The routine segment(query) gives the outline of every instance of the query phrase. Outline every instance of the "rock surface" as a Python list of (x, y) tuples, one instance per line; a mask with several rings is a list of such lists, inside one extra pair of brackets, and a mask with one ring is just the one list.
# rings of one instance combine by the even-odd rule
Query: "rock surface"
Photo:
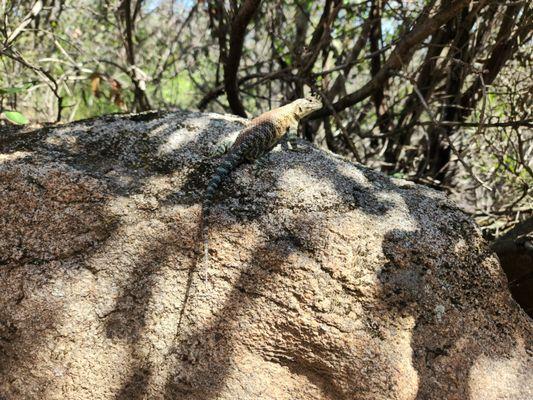
[(0, 134), (0, 399), (304, 399), (533, 399), (532, 322), (510, 297), (504, 275), (472, 221), (438, 192), (403, 181), (388, 178), (308, 145), (299, 153), (276, 149), (257, 173), (249, 165), (240, 168), (218, 196), (210, 220), (211, 259), (208, 268), (194, 268), (200, 249), (196, 242), (202, 192), (216, 162), (206, 157), (213, 146), (240, 128), (241, 119), (213, 114), (177, 112), (106, 117), (33, 132)]

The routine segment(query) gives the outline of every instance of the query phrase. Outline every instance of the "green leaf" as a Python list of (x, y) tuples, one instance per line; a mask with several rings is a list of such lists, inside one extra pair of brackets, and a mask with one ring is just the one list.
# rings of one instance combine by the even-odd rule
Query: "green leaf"
[(32, 86), (33, 86), (33, 83), (30, 82), (25, 84), (21, 87), (14, 87), (0, 88), (0, 94), (14, 94), (22, 92), (28, 89)]
[(9, 88), (0, 88), (0, 94), (14, 94), (19, 93), (23, 91), (23, 88), (17, 87), (13, 87)]
[(29, 121), (25, 116), (18, 112), (14, 111), (3, 111), (2, 114), (10, 121), (16, 124), (23, 125), (27, 124)]

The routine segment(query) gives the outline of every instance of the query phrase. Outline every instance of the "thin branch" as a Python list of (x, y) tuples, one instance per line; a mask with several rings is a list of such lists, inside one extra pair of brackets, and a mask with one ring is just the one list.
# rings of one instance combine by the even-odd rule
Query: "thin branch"
[(52, 91), (57, 100), (57, 107), (56, 122), (59, 122), (61, 119), (61, 115), (63, 108), (63, 97), (59, 93), (59, 86), (57, 82), (53, 76), (47, 71), (40, 67), (36, 66), (32, 64), (28, 61), (18, 52), (12, 49), (7, 49), (3, 54), (7, 57), (17, 62), (34, 71), (43, 78), (47, 85)]
[[(493, 189), (489, 186), (480, 178), (476, 175), (471, 166), (466, 163), (460, 153), (456, 148), (451, 139), (448, 135), (444, 135), (447, 141), (450, 148), (459, 161), (472, 177), (486, 189), (492, 191)], [(418, 96), (421, 103), (424, 107), (427, 113), (431, 120), (432, 123), (436, 128), (439, 124), (435, 118), (424, 97), (417, 86), (414, 80), (404, 75), (399, 75), (411, 81), (414, 90)]]
[(355, 158), (357, 162), (362, 163), (362, 161), (355, 146), (342, 122), (337, 113), (334, 109), (332, 104), (323, 91), (317, 88), (316, 89), (317, 91), (326, 105), (331, 111), (336, 121), (337, 126), (338, 126), (342, 133), (344, 141), (351, 151)]
[[(469, 4), (472, 0), (458, 0), (447, 6), (443, 6), (435, 16), (425, 19), (420, 22), (407, 34), (403, 38), (394, 49), (386, 62), (377, 74), (361, 88), (353, 93), (346, 96), (333, 104), (333, 109), (337, 112), (354, 105), (367, 98), (378, 88), (383, 85), (388, 78), (394, 71), (398, 70), (408, 63), (417, 46), (425, 39), (436, 31), (445, 23), (459, 13), (463, 8)], [(332, 111), (325, 108), (323, 108), (311, 114), (310, 119), (322, 118), (327, 115), (331, 115)]]
[[(476, 128), (480, 126), (483, 128), (498, 127), (514, 127), (512, 128), (524, 127), (533, 128), (533, 119), (527, 119), (523, 120), (509, 121), (494, 123), (465, 122), (455, 121), (437, 121), (436, 124), (441, 126), (476, 127)], [(426, 126), (433, 125), (436, 123), (429, 121), (422, 122), (416, 122), (415, 125), (420, 126)]]
[[(258, 81), (252, 83), (245, 86), (244, 89), (248, 89), (252, 87), (256, 86), (266, 81), (270, 81), (279, 77), (286, 73), (290, 72), (290, 68), (285, 68), (280, 70), (269, 73), (254, 73), (238, 79), (238, 86), (253, 79), (260, 78)], [(197, 107), (201, 110), (205, 109), (208, 103), (212, 101), (224, 93), (224, 85), (220, 85), (215, 88), (203, 96), (199, 103)]]
[(0, 51), (0, 55), (2, 53), (10, 47), (25, 28), (29, 24), (38, 16), (43, 7), (43, 1), (39, 0), (35, 2), (30, 11), (24, 18), (17, 28), (9, 35), (3, 44), (4, 49)]

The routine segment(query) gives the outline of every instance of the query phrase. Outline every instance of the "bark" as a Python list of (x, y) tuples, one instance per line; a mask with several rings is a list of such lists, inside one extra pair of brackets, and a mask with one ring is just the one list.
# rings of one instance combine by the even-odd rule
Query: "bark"
[(128, 69), (130, 77), (134, 87), (134, 104), (133, 109), (136, 111), (145, 111), (151, 109), (150, 104), (144, 88), (145, 84), (143, 78), (140, 76), (138, 68), (136, 67), (135, 54), (135, 49), (133, 41), (133, 35), (135, 27), (135, 18), (141, 2), (137, 2), (132, 13), (131, 0), (122, 0), (117, 9), (117, 18), (122, 28), (122, 37), (126, 54), (126, 60), (129, 67)]
[(248, 25), (258, 9), (261, 1), (259, 0), (246, 0), (237, 12), (236, 16), (233, 20), (230, 33), (228, 57), (224, 66), (224, 84), (227, 96), (228, 102), (233, 113), (240, 116), (246, 117), (246, 112), (239, 97), (238, 82), (238, 70), (243, 49), (244, 39), (246, 34), (246, 30)]

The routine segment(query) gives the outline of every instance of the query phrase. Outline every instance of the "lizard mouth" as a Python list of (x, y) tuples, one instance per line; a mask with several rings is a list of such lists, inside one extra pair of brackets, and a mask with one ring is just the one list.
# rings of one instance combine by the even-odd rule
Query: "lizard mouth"
[(317, 97), (311, 96), (308, 98), (307, 99), (309, 102), (306, 108), (307, 108), (308, 113), (310, 113), (314, 111), (322, 108), (323, 106), (322, 101)]

